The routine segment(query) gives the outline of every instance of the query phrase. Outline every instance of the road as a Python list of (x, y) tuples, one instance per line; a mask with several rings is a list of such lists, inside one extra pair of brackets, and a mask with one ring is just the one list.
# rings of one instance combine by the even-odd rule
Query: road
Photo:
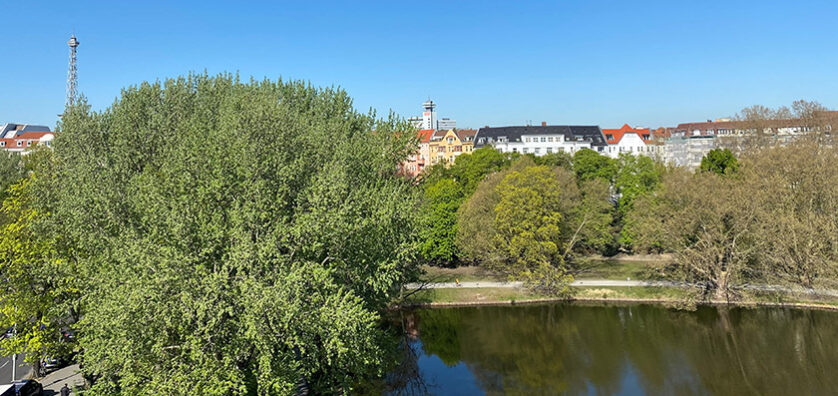
[[(576, 280), (569, 285), (575, 287), (697, 287), (697, 285), (685, 283), (666, 281), (620, 280), (589, 279), (587, 280)], [(503, 282), (482, 281), (478, 282), (460, 282), (459, 284), (452, 282), (430, 283), (426, 284), (414, 283), (410, 283), (406, 285), (406, 289), (416, 289), (420, 288), (431, 289), (464, 288), (519, 288), (523, 286), (523, 282)], [(768, 292), (798, 293), (805, 294), (825, 296), (838, 297), (838, 290), (830, 289), (813, 289), (795, 288), (773, 285), (743, 285), (731, 287), (735, 289), (754, 290)]]
[[(10, 356), (0, 358), (0, 384), (7, 384), (11, 382), (12, 368), (12, 358)], [(23, 379), (29, 377), (33, 374), (33, 370), (32, 366), (23, 363), (23, 356), (25, 355), (19, 354), (17, 360), (17, 364), (18, 366), (15, 375), (15, 380)]]

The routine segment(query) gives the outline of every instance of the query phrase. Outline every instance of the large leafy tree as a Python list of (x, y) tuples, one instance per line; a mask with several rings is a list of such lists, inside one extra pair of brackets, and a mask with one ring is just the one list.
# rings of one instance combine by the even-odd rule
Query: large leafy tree
[(523, 279), (537, 288), (548, 292), (557, 293), (567, 292), (567, 283), (573, 280), (567, 272), (563, 256), (564, 248), (561, 231), (564, 219), (561, 211), (562, 201), (561, 188), (554, 174), (548, 166), (532, 166), (519, 171), (514, 171), (507, 175), (497, 187), (499, 200), (494, 209), (496, 234), (494, 240), (507, 258), (505, 265), (501, 270), (510, 274), (514, 278)]
[(667, 173), (659, 191), (641, 197), (629, 215), (628, 225), (632, 227), (635, 237), (635, 245), (640, 249), (658, 249), (675, 252), (676, 265), (682, 280), (704, 285), (705, 297), (728, 300), (735, 296), (733, 286), (750, 280), (757, 276), (759, 256), (765, 248), (765, 240), (757, 237), (759, 208), (750, 189), (746, 184), (711, 173), (693, 174), (683, 171)]
[(62, 337), (62, 331), (78, 320), (78, 294), (73, 266), (58, 250), (58, 236), (42, 226), (47, 213), (33, 205), (35, 194), (33, 190), (38, 174), (33, 174), (8, 188), (1, 212), (5, 222), (0, 227), (3, 237), (0, 241), (0, 277), (3, 281), (0, 290), (0, 329), (14, 328), (14, 337), (3, 338), (0, 342), (4, 355), (15, 353), (25, 353), (27, 361), (38, 366), (43, 356), (66, 356), (73, 348), (70, 342)]
[(421, 217), (421, 243), (420, 250), (424, 259), (433, 264), (440, 265), (448, 265), (456, 263), (459, 255), (455, 240), (457, 232), (457, 213), (463, 198), (463, 192), (459, 184), (450, 179), (441, 179), (426, 189)]
[(573, 156), (567, 152), (561, 151), (560, 152), (550, 153), (540, 156), (533, 156), (533, 161), (538, 165), (542, 165), (554, 167), (559, 167), (571, 171), (573, 170)]
[(409, 150), (409, 126), (392, 117), (383, 120), (356, 112), (348, 95), (340, 89), (316, 89), (302, 82), (242, 81), (232, 76), (191, 76), (127, 88), (109, 109), (93, 113), (83, 101), (65, 112), (55, 144), (55, 167), (38, 185), (55, 193), (35, 205), (46, 210), (58, 233), (72, 242), (74, 252), (61, 251), (77, 270), (81, 304), (79, 341), (84, 350), (84, 371), (96, 379), (92, 392), (107, 394), (289, 394), (301, 380), (317, 392), (344, 393), (368, 376), (381, 374), (383, 359), (377, 313), (413, 271), (415, 201), (408, 183), (394, 174)]
[(6, 197), (8, 188), (12, 185), (18, 182), (23, 178), (25, 171), (20, 154), (3, 150), (0, 150), (0, 203)]
[(610, 184), (613, 182), (617, 169), (616, 165), (614, 160), (606, 156), (602, 155), (591, 149), (583, 149), (576, 152), (573, 157), (573, 168), (576, 174), (577, 178), (580, 182), (596, 179), (600, 179)]
[(478, 184), (488, 174), (508, 168), (512, 161), (504, 154), (489, 146), (475, 150), (470, 154), (459, 155), (450, 169), (450, 176), (456, 180), (462, 187), (464, 193), (467, 197), (474, 192)]
[[(614, 187), (618, 194), (617, 205), (617, 213), (620, 220), (630, 211), (636, 199), (655, 190), (660, 185), (662, 169), (660, 165), (655, 163), (651, 158), (644, 156), (636, 156), (625, 154), (621, 154), (617, 161), (618, 169), (615, 178)], [(634, 236), (631, 227), (625, 227), (620, 230), (619, 241), (624, 247), (632, 248)]]
[(729, 149), (725, 148), (723, 149), (714, 149), (709, 151), (701, 160), (700, 168), (702, 171), (713, 172), (721, 175), (736, 172), (739, 166), (737, 158), (734, 155)]
[(818, 286), (818, 282), (824, 279), (835, 281), (838, 270), (838, 172), (838, 150), (834, 147), (820, 145), (817, 141), (803, 141), (784, 147), (767, 148), (747, 157), (738, 175), (740, 183), (747, 183), (751, 192), (751, 200), (758, 202), (759, 214), (757, 237), (767, 243), (760, 257), (763, 274), (770, 283), (787, 282), (810, 288)]

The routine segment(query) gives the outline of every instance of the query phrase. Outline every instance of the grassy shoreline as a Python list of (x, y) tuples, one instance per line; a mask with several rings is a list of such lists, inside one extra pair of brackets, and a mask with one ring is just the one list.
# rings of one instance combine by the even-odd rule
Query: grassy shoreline
[[(744, 293), (732, 301), (710, 301), (697, 298), (695, 290), (681, 287), (637, 286), (633, 287), (574, 287), (571, 297), (558, 297), (543, 295), (521, 288), (457, 288), (420, 290), (398, 307), (443, 307), (528, 304), (553, 302), (630, 303), (660, 304), (681, 308), (689, 308), (698, 305), (763, 306), (832, 310), (838, 310), (838, 298), (803, 296), (776, 292)], [(613, 258), (588, 257), (580, 260), (580, 270), (575, 279), (646, 280), (660, 280), (661, 269), (670, 257), (650, 257), (634, 258), (629, 256)], [(441, 268), (425, 266), (422, 280), (428, 282), (443, 282), (506, 281), (505, 277), (478, 267)]]
[(705, 300), (687, 301), (683, 298), (688, 296), (689, 292), (679, 288), (651, 287), (634, 287), (612, 288), (600, 287), (596, 288), (580, 288), (580, 292), (570, 297), (554, 297), (539, 295), (523, 289), (497, 288), (462, 289), (440, 289), (424, 290), (408, 301), (393, 308), (431, 308), (516, 305), (563, 302), (575, 304), (580, 303), (657, 304), (678, 308), (690, 308), (697, 305), (709, 305), (739, 307), (776, 307), (838, 311), (838, 300), (805, 300), (789, 296), (750, 296), (731, 301)]

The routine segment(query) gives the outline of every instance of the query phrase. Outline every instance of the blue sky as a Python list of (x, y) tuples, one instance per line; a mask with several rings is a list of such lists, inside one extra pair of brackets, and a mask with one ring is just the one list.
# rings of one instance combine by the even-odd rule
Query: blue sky
[(69, 36), (75, 31), (79, 41), (79, 88), (97, 110), (112, 104), (122, 87), (197, 71), (237, 71), (243, 76), (303, 79), (318, 85), (340, 85), (350, 93), (359, 109), (375, 108), (382, 114), (391, 109), (404, 116), (418, 115), (425, 98), (436, 100), (440, 116), (457, 119), (460, 127), (514, 125), (545, 120), (551, 124), (595, 124), (607, 128), (628, 124), (655, 127), (728, 116), (751, 104), (778, 106), (803, 98), (838, 108), (838, 31), (834, 27), (838, 1), (554, 1), (550, 2), (488, 1), (217, 2), (201, 1), (86, 2), (0, 0), (0, 12), (4, 21), (0, 67), (0, 122), (28, 122), (54, 126), (64, 102)]

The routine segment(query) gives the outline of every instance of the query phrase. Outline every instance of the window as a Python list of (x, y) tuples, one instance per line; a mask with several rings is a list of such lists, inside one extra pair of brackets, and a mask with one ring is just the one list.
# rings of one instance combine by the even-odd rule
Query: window
[(4, 141), (0, 141), (0, 147), (5, 147), (6, 145), (5, 143), (7, 142)]
[(22, 141), (18, 140), (15, 142), (17, 143), (17, 147), (21, 147), (22, 145)]
[(524, 140), (524, 141), (528, 143), (529, 141), (530, 143), (530, 139), (529, 137), (525, 137)]
[(518, 151), (517, 147), (513, 147), (512, 151), (516, 153), (518, 152)]
[(548, 142), (552, 142), (554, 141), (554, 137), (550, 136), (549, 138), (548, 136)]
[(528, 152), (528, 148), (523, 148), (523, 153), (527, 153)]
[(535, 148), (534, 151), (535, 154), (539, 154), (540, 152), (540, 148)]
[(452, 137), (448, 137), (447, 139), (447, 143), (450, 145), (451, 144), (453, 144), (453, 139)]
[(553, 152), (553, 149), (549, 147), (546, 150), (547, 153), (549, 154)]
[(540, 140), (541, 143), (546, 142), (546, 137), (541, 137)]
[(563, 152), (565, 151), (564, 148), (565, 147), (560, 147), (558, 148), (559, 152)]
[(32, 141), (30, 140), (26, 142), (27, 147), (31, 146)]

